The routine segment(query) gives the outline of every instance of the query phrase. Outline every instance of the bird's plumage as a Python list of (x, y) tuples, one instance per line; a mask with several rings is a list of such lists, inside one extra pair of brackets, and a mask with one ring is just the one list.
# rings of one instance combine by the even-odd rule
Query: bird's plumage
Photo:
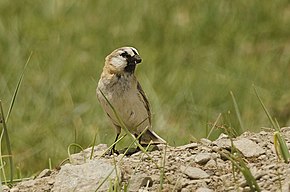
[(100, 103), (112, 122), (115, 126), (117, 133), (117, 138), (121, 131), (121, 126), (107, 100), (110, 102), (130, 132), (135, 135), (139, 135), (144, 129), (149, 129), (141, 136), (141, 143), (147, 143), (151, 142), (156, 144), (161, 143), (167, 143), (152, 130), (151, 127), (151, 115), (150, 106), (147, 97), (140, 84), (137, 80), (134, 74), (136, 67), (136, 65), (142, 61), (136, 49), (132, 47), (123, 47), (113, 51), (113, 52), (106, 57), (105, 63), (101, 77), (98, 83), (97, 92), (97, 96)]

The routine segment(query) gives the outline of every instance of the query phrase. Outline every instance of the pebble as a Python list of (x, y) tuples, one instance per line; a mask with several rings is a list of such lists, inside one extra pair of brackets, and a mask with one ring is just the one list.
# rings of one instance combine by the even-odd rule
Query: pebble
[(153, 181), (152, 178), (147, 176), (146, 174), (142, 173), (141, 174), (137, 174), (133, 175), (131, 179), (130, 179), (128, 183), (129, 183), (129, 191), (139, 191), (139, 189), (143, 187), (148, 187), (146, 186), (151, 187), (153, 185)]
[(190, 178), (193, 179), (199, 179), (208, 178), (209, 176), (210, 175), (206, 173), (206, 172), (199, 168), (195, 167), (186, 167), (182, 165), (180, 168), (182, 172)]
[[(9, 192), (10, 190), (10, 188), (6, 185), (2, 185), (2, 192)], [(1, 192), (1, 187), (0, 190)]]
[(207, 163), (211, 158), (211, 153), (200, 153), (196, 155), (194, 161), (195, 159), (195, 162), (201, 165), (203, 165)]
[(229, 136), (223, 133), (221, 133), (217, 140), (224, 139), (228, 139), (229, 137)]
[(208, 169), (211, 169), (216, 168), (216, 164), (217, 164), (215, 160), (211, 159), (205, 164), (207, 165), (203, 166)]
[(199, 145), (196, 143), (189, 143), (191, 144), (187, 144), (182, 146), (177, 147), (177, 149), (183, 150), (188, 149), (193, 149), (197, 147)]
[(19, 188), (18, 187), (14, 187), (10, 189), (10, 192), (19, 192)]
[(190, 156), (185, 158), (184, 161), (186, 162), (190, 162), (194, 161), (196, 155), (192, 155)]
[(197, 189), (196, 192), (212, 192), (214, 191), (210, 189), (205, 187), (201, 187)]
[(201, 138), (200, 141), (202, 144), (207, 145), (213, 144), (212, 143), (212, 141), (208, 139), (204, 138)]
[(45, 177), (50, 176), (51, 172), (52, 173), (50, 169), (45, 169), (41, 172), (40, 173), (37, 177), (37, 178), (41, 178)]
[(242, 138), (233, 142), (236, 148), (246, 157), (256, 157), (265, 153), (265, 150), (257, 144), (249, 139), (245, 138)]

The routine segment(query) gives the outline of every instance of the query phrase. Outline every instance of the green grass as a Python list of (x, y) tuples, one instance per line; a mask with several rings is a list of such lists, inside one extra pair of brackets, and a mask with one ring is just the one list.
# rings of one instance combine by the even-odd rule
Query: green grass
[[(66, 150), (71, 143), (78, 143), (84, 148), (95, 142), (111, 144), (115, 137), (115, 132), (98, 103), (95, 94), (96, 83), (102, 70), (105, 56), (114, 49), (126, 45), (135, 46), (144, 60), (137, 70), (137, 75), (152, 105), (154, 130), (172, 145), (186, 144), (193, 137), (206, 137), (208, 124), (213, 124), (220, 113), (231, 111), (234, 115), (237, 107), (245, 130), (257, 131), (261, 126), (270, 126), (252, 89), (253, 82), (259, 90), (265, 105), (277, 112), (274, 116), (286, 123), (289, 118), (282, 115), (284, 108), (290, 101), (289, 51), (290, 21), (290, 6), (287, 0), (278, 0), (274, 2), (261, 2), (257, 0), (235, 1), (145, 1), (92, 1), (59, 1), (55, 0), (45, 1), (34, 0), (17, 2), (0, 0), (0, 98), (6, 115), (17, 83), (30, 52), (34, 53), (26, 70), (24, 78), (7, 125), (11, 142), (14, 163), (25, 177), (37, 172), (47, 167), (47, 160), (51, 159), (52, 168), (67, 157)], [(236, 117), (231, 126), (239, 130), (240, 122)], [(209, 138), (214, 138), (218, 135), (214, 130)], [(231, 96), (230, 91), (234, 93), (234, 104)]]

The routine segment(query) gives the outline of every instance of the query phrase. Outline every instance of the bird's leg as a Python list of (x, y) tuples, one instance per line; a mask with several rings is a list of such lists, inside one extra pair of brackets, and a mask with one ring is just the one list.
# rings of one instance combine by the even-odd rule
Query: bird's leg
[(121, 133), (117, 133), (114, 143), (114, 144), (110, 152), (110, 155), (115, 154), (113, 153), (119, 154), (119, 152), (115, 149), (116, 143), (115, 142), (117, 141), (120, 134)]
[[(144, 148), (148, 147), (147, 146), (147, 144), (141, 144), (142, 136), (143, 135), (141, 135), (138, 140), (139, 144)], [(138, 145), (136, 149), (137, 151), (141, 151), (140, 147)], [(136, 133), (135, 135), (136, 139), (138, 136)]]

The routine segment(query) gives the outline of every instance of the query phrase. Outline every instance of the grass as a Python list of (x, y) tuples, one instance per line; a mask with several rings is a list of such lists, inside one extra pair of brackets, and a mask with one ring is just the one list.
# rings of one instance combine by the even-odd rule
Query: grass
[[(66, 157), (67, 147), (72, 143), (77, 143), (84, 148), (91, 145), (96, 132), (96, 143), (112, 143), (115, 134), (98, 103), (95, 94), (96, 83), (90, 79), (97, 81), (102, 69), (105, 56), (118, 46), (131, 45), (137, 48), (143, 60), (137, 71), (137, 76), (149, 98), (153, 111), (153, 122), (154, 130), (172, 145), (186, 144), (194, 136), (198, 138), (206, 136), (206, 128), (209, 123), (214, 123), (217, 116), (232, 111), (236, 111), (230, 91), (235, 94), (234, 98), (239, 105), (239, 113), (243, 120), (244, 130), (256, 131), (262, 126), (271, 125), (260, 109), (260, 104), (252, 90), (253, 82), (259, 89), (265, 103), (271, 110), (276, 111), (274, 115), (284, 126), (289, 118), (283, 116), (285, 107), (289, 100), (289, 60), (290, 10), (288, 1), (262, 2), (256, 0), (236, 1), (194, 1), (186, 0), (181, 3), (176, 1), (136, 1), (130, 0), (126, 3), (119, 1), (59, 1), (54, 0), (48, 1), (31, 0), (14, 3), (7, 0), (1, 0), (0, 5), (0, 92), (4, 113), (7, 114), (12, 96), (25, 63), (32, 50), (34, 54), (26, 70), (24, 78), (7, 125), (12, 147), (14, 164), (19, 168), (23, 177), (30, 176), (47, 167), (47, 161), (50, 157), (53, 167)], [(230, 126), (238, 130), (241, 126), (239, 120), (235, 118)], [(119, 147), (126, 146), (131, 142), (126, 137)], [(219, 132), (214, 130), (210, 135), (210, 139), (216, 138)]]
[(286, 144), (285, 139), (282, 135), (280, 126), (276, 118), (275, 121), (274, 121), (259, 95), (257, 89), (253, 85), (255, 93), (260, 102), (260, 103), (268, 118), (272, 125), (275, 130), (274, 135), (274, 145), (277, 156), (279, 159), (283, 159), (285, 163), (288, 163), (290, 159), (290, 155), (289, 150)]

